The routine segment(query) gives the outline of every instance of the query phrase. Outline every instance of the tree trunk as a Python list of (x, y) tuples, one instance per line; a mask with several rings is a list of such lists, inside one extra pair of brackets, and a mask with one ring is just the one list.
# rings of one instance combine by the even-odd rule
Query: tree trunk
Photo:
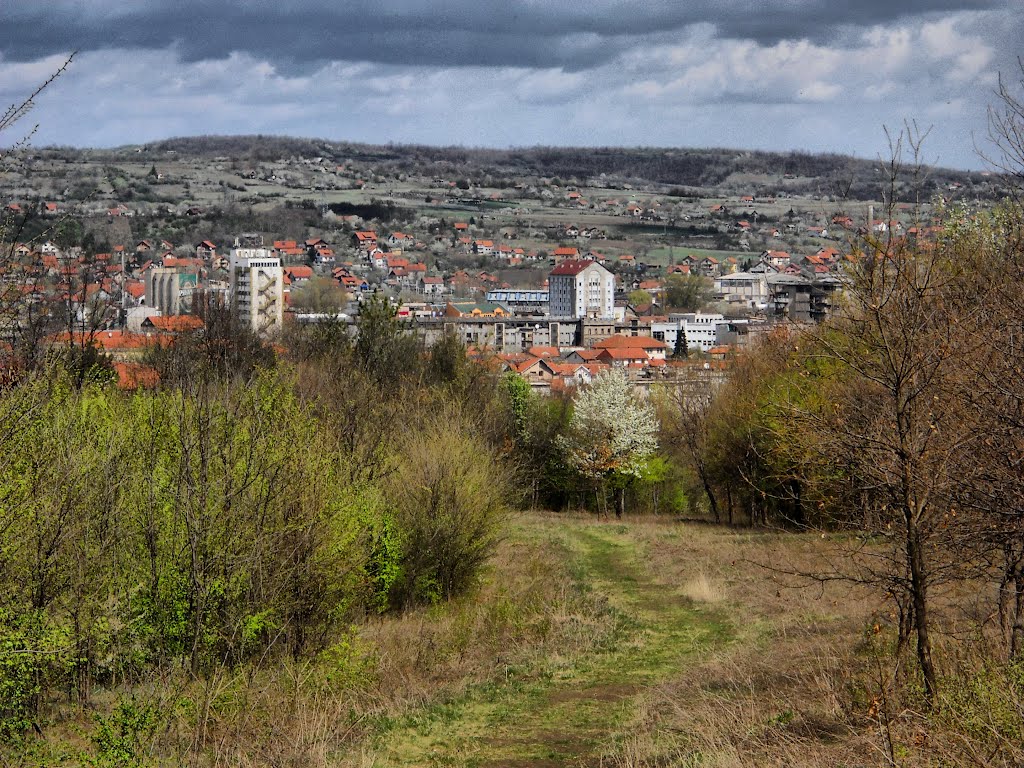
[(716, 523), (721, 524), (721, 511), (714, 492), (707, 477), (702, 465), (700, 465), (700, 472), (702, 484), (709, 503), (710, 508)]
[(801, 528), (805, 527), (805, 517), (802, 499), (802, 487), (801, 483), (798, 479), (794, 479), (791, 485), (793, 496), (793, 513), (794, 523)]
[(617, 519), (621, 519), (625, 513), (625, 496), (626, 490), (623, 486), (615, 490), (615, 511)]
[(731, 528), (734, 524), (734, 513), (733, 500), (731, 490), (731, 485), (727, 484), (726, 487), (726, 498), (728, 519), (728, 523)]
[(1013, 632), (1014, 628), (1014, 609), (1015, 603), (1014, 596), (1015, 580), (1011, 572), (1007, 568), (1001, 579), (998, 591), (998, 615), (1001, 637), (1011, 659), (1014, 654)]
[(923, 678), (925, 698), (931, 705), (937, 690), (937, 681), (933, 662), (927, 601), (927, 573), (920, 538), (920, 533), (915, 523), (913, 514), (908, 507), (905, 511), (907, 528), (906, 551), (910, 573), (910, 585), (913, 610), (917, 633), (917, 654), (919, 665)]
[(1016, 660), (1024, 650), (1024, 570), (1018, 568), (1013, 583), (1016, 592), (1014, 604), (1014, 618), (1012, 630), (1010, 637), (1010, 658)]

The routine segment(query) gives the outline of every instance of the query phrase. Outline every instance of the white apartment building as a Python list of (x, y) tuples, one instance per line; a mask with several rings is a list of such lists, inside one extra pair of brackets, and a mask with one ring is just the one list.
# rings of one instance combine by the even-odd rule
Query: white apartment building
[(572, 259), (560, 262), (549, 275), (549, 312), (552, 317), (614, 319), (615, 314), (614, 300), (615, 288), (615, 276), (595, 261)]
[(256, 332), (265, 335), (279, 329), (283, 323), (284, 297), (284, 277), (280, 258), (272, 255), (268, 248), (240, 248), (231, 250), (230, 267), (230, 284), (229, 288), (232, 306), (239, 318)]
[(719, 314), (699, 313), (671, 314), (668, 321), (652, 323), (651, 330), (654, 338), (667, 344), (670, 349), (675, 349), (680, 331), (685, 334), (687, 349), (692, 350), (698, 349), (705, 352), (718, 345), (718, 326), (726, 322), (724, 316)]

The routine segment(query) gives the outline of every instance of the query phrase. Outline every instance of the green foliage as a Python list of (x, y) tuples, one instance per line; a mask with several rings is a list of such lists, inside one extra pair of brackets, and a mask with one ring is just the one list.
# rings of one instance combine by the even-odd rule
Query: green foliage
[(1018, 661), (1003, 665), (990, 662), (973, 672), (945, 679), (942, 700), (942, 719), (966, 738), (981, 746), (993, 763), (996, 756), (1011, 759), (1024, 743), (1024, 662)]
[(524, 378), (513, 372), (508, 372), (502, 379), (502, 391), (505, 396), (516, 438), (522, 443), (528, 439), (530, 424), (529, 420), (533, 395), (530, 385)]
[(395, 518), (393, 511), (382, 504), (367, 505), (361, 521), (369, 533), (368, 554), (365, 569), (370, 585), (370, 603), (378, 613), (384, 613), (390, 606), (390, 598), (403, 576), (404, 549), (402, 532)]
[(389, 483), (388, 496), (395, 509), (395, 518), (402, 533), (403, 564), (400, 576), (391, 587), (395, 604), (434, 603), (450, 598), (472, 587), (480, 568), (493, 551), (499, 539), (508, 493), (508, 473), (493, 452), (475, 436), (471, 424), (457, 413), (441, 413), (431, 418), (415, 432), (406, 436), (398, 466)]
[(394, 390), (401, 384), (406, 374), (414, 372), (420, 357), (420, 343), (418, 338), (407, 330), (403, 322), (397, 318), (397, 309), (385, 296), (375, 294), (361, 306), (359, 313), (356, 340), (353, 351), (353, 362), (379, 386)]
[[(0, 392), (0, 528), (6, 533), (0, 540), (0, 738), (10, 743), (46, 721), (56, 692), (88, 704), (95, 686), (135, 684), (185, 668), (198, 679), (215, 679), (223, 670), (254, 668), (280, 656), (317, 660), (339, 685), (368, 674), (366, 656), (348, 630), (356, 618), (414, 602), (438, 602), (471, 588), (500, 536), (507, 492), (506, 471), (482, 434), (493, 427), (473, 409), (490, 408), (486, 380), (461, 353), (432, 368), (430, 418), (413, 420), (403, 439), (359, 445), (370, 434), (393, 428), (391, 399), (367, 409), (366, 422), (352, 431), (350, 403), (303, 397), (304, 381), (287, 368), (255, 369), (248, 378), (199, 377), (183, 388), (127, 393), (87, 380), (78, 383), (63, 369)], [(132, 702), (99, 720), (95, 738), (95, 765), (142, 765), (151, 713)], [(353, 394), (380, 393), (363, 372), (328, 358), (311, 358), (305, 373), (323, 369), (367, 384)]]
[(630, 292), (628, 296), (628, 303), (633, 306), (638, 306), (651, 303), (653, 299), (650, 293), (644, 290), (637, 289)]
[(374, 659), (366, 643), (361, 640), (354, 626), (340, 634), (336, 642), (321, 651), (317, 658), (325, 685), (335, 689), (352, 690), (365, 685), (372, 677), (374, 669)]
[(0, 615), (0, 691), (0, 742), (10, 742), (17, 739), (32, 726), (34, 712), (34, 703), (41, 691), (41, 657), (37, 654), (31, 636), (15, 624), (15, 619), (10, 610), (1, 610)]
[(692, 312), (700, 310), (711, 300), (713, 287), (711, 279), (695, 274), (682, 275), (674, 274), (666, 278), (665, 289), (665, 304), (669, 307), (684, 312)]
[(340, 313), (348, 299), (346, 291), (340, 286), (338, 282), (328, 277), (315, 276), (291, 292), (291, 306), (295, 311), (331, 314)]
[(457, 390), (465, 384), (469, 373), (465, 346), (455, 333), (450, 330), (431, 346), (427, 354), (425, 375), (428, 383), (446, 386)]
[(119, 701), (109, 716), (96, 715), (96, 725), (91, 737), (96, 756), (92, 758), (86, 757), (83, 762), (94, 768), (144, 768), (155, 764), (150, 755), (150, 744), (159, 721), (157, 709), (151, 704), (142, 704), (132, 697)]
[(76, 344), (63, 348), (57, 357), (77, 387), (95, 384), (104, 384), (111, 383), (117, 380), (117, 375), (114, 369), (112, 361), (93, 340), (87, 339), (85, 343), (80, 345)]

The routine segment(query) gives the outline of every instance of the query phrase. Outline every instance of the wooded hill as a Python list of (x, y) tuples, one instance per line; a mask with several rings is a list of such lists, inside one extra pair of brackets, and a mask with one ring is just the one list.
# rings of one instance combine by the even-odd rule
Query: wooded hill
[[(619, 189), (633, 187), (698, 196), (701, 190), (712, 188), (768, 197), (783, 193), (817, 195), (837, 199), (876, 200), (881, 162), (876, 159), (861, 159), (835, 154), (751, 151), (723, 148), (589, 147), (538, 147), (498, 149), (409, 145), (373, 145), (315, 139), (257, 135), (178, 137), (148, 144), (104, 150), (52, 148), (42, 152), (58, 152), (67, 157), (114, 160), (128, 158), (158, 161), (173, 153), (180, 159), (209, 159), (221, 157), (254, 163), (320, 157), (336, 162), (362, 164), (377, 170), (446, 178), (463, 177), (481, 181), (487, 175), (495, 186), (524, 179), (557, 177), (567, 183)], [(929, 189), (938, 192), (956, 184), (971, 196), (987, 200), (998, 194), (999, 178), (994, 174), (928, 167)]]

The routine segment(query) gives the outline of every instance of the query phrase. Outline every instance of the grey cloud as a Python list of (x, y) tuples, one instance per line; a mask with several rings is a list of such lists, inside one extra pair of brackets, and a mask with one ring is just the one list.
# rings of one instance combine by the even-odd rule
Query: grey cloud
[(163, 48), (173, 45), (186, 62), (221, 57), (235, 50), (270, 60), (286, 71), (307, 70), (329, 59), (405, 65), (559, 67), (575, 71), (597, 66), (644, 39), (654, 39), (699, 23), (715, 25), (720, 36), (769, 44), (784, 39), (807, 39), (822, 43), (847, 28), (886, 23), (917, 15), (952, 11), (1012, 8), (1017, 0), (863, 0), (847, 8), (828, 0), (699, 0), (687, 2), (680, 0), (564, 0), (557, 2), (522, 0), (386, 0), (377, 3), (372, 0), (296, 0), (278, 3), (207, 0), (126, 3), (97, 0), (25, 4), (8, 12), (0, 36), (0, 50), (6, 60), (27, 61), (60, 51), (135, 48)]

